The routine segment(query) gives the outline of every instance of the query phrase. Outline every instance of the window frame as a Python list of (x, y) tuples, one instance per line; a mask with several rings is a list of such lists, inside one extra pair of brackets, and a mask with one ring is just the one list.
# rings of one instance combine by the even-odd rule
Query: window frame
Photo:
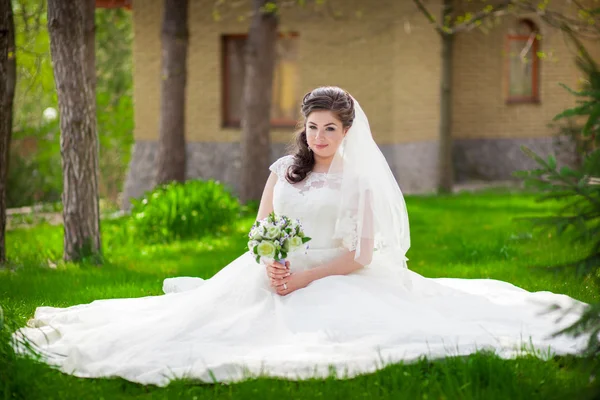
[[(522, 20), (518, 22), (528, 24), (532, 32), (530, 35), (506, 34), (506, 52), (507, 56), (505, 74), (505, 98), (506, 104), (540, 104), (540, 92), (539, 88), (540, 74), (540, 68), (539, 64), (540, 60), (538, 56), (539, 48), (539, 40), (537, 36), (539, 33), (537, 26), (531, 20)], [(532, 56), (531, 60), (532, 66), (532, 96), (516, 96), (510, 94), (511, 54), (511, 44), (516, 41), (526, 44), (531, 39), (531, 35), (535, 35), (531, 48), (531, 52)]]
[[(220, 38), (221, 44), (220, 50), (221, 52), (221, 91), (222, 95), (221, 120), (221, 126), (224, 128), (241, 128), (241, 118), (230, 118), (229, 97), (229, 63), (227, 55), (227, 48), (228, 40), (233, 39), (248, 39), (248, 33), (237, 33), (229, 34), (223, 33)], [(282, 118), (271, 118), (270, 123), (271, 128), (294, 128), (298, 126), (298, 121), (294, 119)], [(278, 33), (278, 38), (292, 37), (296, 39), (300, 36), (297, 32), (287, 32), (285, 33)]]

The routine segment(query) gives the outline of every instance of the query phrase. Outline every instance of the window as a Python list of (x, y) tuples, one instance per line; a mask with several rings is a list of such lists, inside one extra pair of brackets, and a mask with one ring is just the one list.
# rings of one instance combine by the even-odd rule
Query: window
[[(276, 43), (276, 61), (272, 96), (271, 119), (272, 126), (295, 126), (299, 115), (298, 69), (297, 56), (297, 34), (287, 34), (280, 36)], [(224, 35), (222, 39), (223, 71), (223, 126), (239, 127), (241, 120), (241, 108), (245, 67), (244, 60), (244, 52), (247, 35)]]
[(534, 103), (539, 101), (539, 59), (538, 55), (539, 47), (538, 30), (535, 24), (529, 20), (520, 20), (515, 31), (507, 36), (508, 70), (507, 85), (507, 103)]

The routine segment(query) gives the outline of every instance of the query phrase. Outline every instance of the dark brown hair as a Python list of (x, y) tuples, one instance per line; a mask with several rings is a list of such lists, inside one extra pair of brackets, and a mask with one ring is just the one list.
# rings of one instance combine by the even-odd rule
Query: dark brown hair
[(295, 135), (295, 142), (291, 145), (290, 153), (294, 156), (292, 164), (288, 168), (286, 174), (286, 179), (291, 183), (297, 183), (305, 179), (307, 175), (313, 168), (315, 164), (315, 160), (313, 152), (309, 150), (306, 134), (306, 121), (308, 117), (313, 111), (320, 110), (327, 110), (333, 112), (342, 123), (343, 128), (351, 127), (355, 117), (354, 104), (352, 97), (345, 91), (339, 87), (329, 86), (316, 88), (304, 96), (301, 107), (301, 111), (303, 118), (302, 125)]

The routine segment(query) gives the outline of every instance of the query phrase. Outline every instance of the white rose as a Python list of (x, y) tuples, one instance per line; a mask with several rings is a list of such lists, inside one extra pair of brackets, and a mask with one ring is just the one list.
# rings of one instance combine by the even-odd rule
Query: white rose
[(251, 236), (252, 241), (260, 241), (261, 237), (262, 238), (260, 234), (258, 233), (256, 233)]
[(275, 239), (279, 237), (281, 233), (281, 231), (279, 227), (274, 226), (270, 226), (266, 228), (265, 238), (270, 239)]
[(257, 252), (260, 257), (270, 258), (274, 258), (276, 249), (273, 243), (269, 241), (264, 241), (259, 244), (258, 243)]
[(302, 246), (303, 242), (301, 237), (296, 236), (291, 238), (290, 237), (289, 242), (290, 250), (292, 251), (297, 249)]

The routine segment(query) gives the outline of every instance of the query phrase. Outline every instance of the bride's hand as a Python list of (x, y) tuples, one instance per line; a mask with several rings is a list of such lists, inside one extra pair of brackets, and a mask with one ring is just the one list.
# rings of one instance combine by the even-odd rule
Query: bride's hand
[[(265, 264), (267, 275), (271, 282), (281, 279), (290, 275), (289, 267), (290, 265), (289, 261), (286, 261), (285, 265), (275, 261), (271, 263)], [(273, 283), (270, 284), (273, 286)]]
[(311, 282), (306, 273), (306, 271), (300, 271), (289, 274), (290, 275), (280, 279), (271, 279), (271, 285), (276, 291), (278, 295), (284, 296), (293, 292), (297, 290), (305, 287)]

